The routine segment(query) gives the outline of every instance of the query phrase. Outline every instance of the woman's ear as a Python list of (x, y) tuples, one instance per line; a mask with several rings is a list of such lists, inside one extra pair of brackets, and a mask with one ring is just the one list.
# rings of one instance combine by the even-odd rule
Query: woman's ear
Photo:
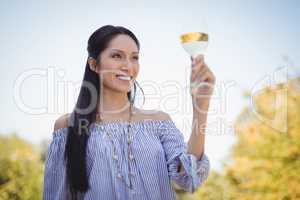
[(97, 72), (97, 63), (96, 59), (95, 59), (91, 57), (88, 58), (88, 63), (91, 70), (95, 72)]

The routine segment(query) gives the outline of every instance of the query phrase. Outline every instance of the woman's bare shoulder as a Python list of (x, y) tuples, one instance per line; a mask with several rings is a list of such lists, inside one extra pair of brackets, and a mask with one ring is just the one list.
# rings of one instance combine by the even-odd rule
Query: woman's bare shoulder
[(60, 116), (55, 122), (54, 127), (54, 131), (58, 130), (58, 129), (67, 127), (68, 125), (68, 119), (70, 115), (70, 113), (66, 113), (66, 114)]
[(163, 111), (159, 110), (150, 110), (140, 109), (136, 109), (136, 115), (137, 115), (139, 119), (143, 120), (147, 119), (150, 120), (148, 119), (155, 120), (171, 120), (171, 118), (169, 114)]

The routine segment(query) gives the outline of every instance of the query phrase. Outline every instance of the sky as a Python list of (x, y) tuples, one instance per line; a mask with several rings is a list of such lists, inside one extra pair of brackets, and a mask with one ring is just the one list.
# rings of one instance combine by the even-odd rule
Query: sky
[(188, 141), (190, 133), (191, 113), (191, 101), (187, 88), (190, 69), (190, 58), (180, 45), (179, 35), (185, 32), (199, 31), (204, 30), (209, 33), (209, 45), (204, 59), (217, 78), (216, 87), (211, 101), (206, 138), (205, 151), (210, 158), (212, 169), (220, 170), (223, 162), (227, 160), (235, 138), (232, 128), (234, 121), (243, 108), (250, 105), (249, 99), (243, 97), (244, 90), (253, 90), (266, 77), (271, 77), (283, 67), (287, 67), (289, 77), (299, 75), (300, 42), (299, 35), (300, 3), (296, 0), (272, 0), (259, 1), (233, 0), (227, 1), (205, 0), (179, 1), (98, 1), (12, 1), (3, 2), (0, 9), (0, 43), (0, 55), (1, 93), (5, 95), (1, 99), (0, 110), (2, 111), (0, 133), (9, 134), (15, 132), (23, 138), (35, 144), (47, 139), (51, 139), (54, 122), (59, 116), (72, 110), (76, 99), (76, 91), (82, 79), (87, 57), (87, 41), (92, 32), (106, 24), (123, 26), (134, 32), (141, 43), (140, 60), (140, 71), (137, 79), (144, 90), (146, 101), (143, 106), (140, 93), (137, 104), (146, 109), (158, 109), (169, 113)]

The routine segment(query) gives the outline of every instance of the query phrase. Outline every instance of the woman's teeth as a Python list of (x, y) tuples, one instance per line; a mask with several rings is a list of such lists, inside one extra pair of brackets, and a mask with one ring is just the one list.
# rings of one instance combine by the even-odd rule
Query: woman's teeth
[(117, 75), (117, 78), (123, 80), (127, 80), (127, 81), (131, 80), (131, 77), (129, 76)]

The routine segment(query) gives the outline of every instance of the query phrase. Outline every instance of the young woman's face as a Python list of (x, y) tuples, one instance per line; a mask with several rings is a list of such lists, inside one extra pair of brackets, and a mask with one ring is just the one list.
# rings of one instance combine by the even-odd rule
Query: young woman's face
[(121, 34), (111, 40), (107, 48), (101, 53), (100, 58), (99, 74), (100, 76), (102, 86), (119, 92), (128, 92), (137, 76), (139, 71), (139, 51), (137, 45), (133, 39), (129, 36)]

